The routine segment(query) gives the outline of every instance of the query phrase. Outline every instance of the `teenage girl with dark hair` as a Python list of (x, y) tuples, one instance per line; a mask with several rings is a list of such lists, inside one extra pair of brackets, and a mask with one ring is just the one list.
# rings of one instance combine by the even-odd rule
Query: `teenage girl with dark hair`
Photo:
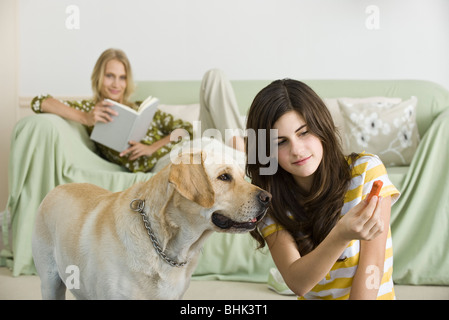
[[(389, 180), (385, 167), (377, 156), (364, 153), (347, 156), (343, 154), (337, 131), (329, 111), (321, 99), (310, 87), (299, 81), (287, 79), (274, 81), (257, 94), (248, 113), (247, 129), (255, 133), (255, 139), (248, 139), (246, 150), (249, 159), (250, 154), (257, 154), (256, 146), (265, 145), (265, 150), (269, 150), (274, 141), (278, 153), (274, 155), (278, 163), (278, 168), (275, 174), (260, 174), (266, 166), (258, 161), (246, 165), (247, 173), (253, 183), (270, 192), (273, 196), (267, 217), (252, 234), (262, 247), (267, 244), (276, 265), (289, 288), (302, 299), (395, 299), (392, 277), (392, 245), (389, 225), (391, 206), (399, 197), (399, 193)], [(368, 203), (365, 199), (376, 179), (384, 182), (379, 197), (373, 197)], [(258, 129), (277, 132), (274, 136), (268, 134), (260, 135)]]

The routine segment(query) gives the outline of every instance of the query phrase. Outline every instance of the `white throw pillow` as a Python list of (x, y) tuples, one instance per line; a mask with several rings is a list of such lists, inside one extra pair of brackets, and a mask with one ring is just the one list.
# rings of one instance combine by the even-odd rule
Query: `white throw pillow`
[(416, 120), (416, 113), (417, 97), (411, 97), (410, 99), (397, 104), (385, 103), (349, 103), (343, 100), (339, 100), (339, 105), (344, 122), (344, 137), (345, 153), (366, 151), (366, 152), (378, 155), (386, 166), (402, 166), (410, 164), (419, 142), (419, 135)]
[(190, 122), (192, 125), (194, 121), (198, 121), (199, 119), (199, 112), (200, 106), (199, 104), (177, 105), (165, 105), (161, 104), (160, 106), (159, 104), (159, 109), (164, 112), (172, 114), (175, 119), (179, 119)]
[(328, 108), (334, 121), (335, 126), (336, 126), (343, 141), (343, 148), (346, 154), (348, 150), (346, 145), (345, 136), (345, 122), (339, 106), (339, 101), (347, 106), (352, 106), (355, 104), (366, 103), (370, 103), (375, 104), (379, 106), (391, 106), (399, 103), (403, 100), (401, 98), (391, 97), (373, 97), (359, 98), (342, 97), (338, 98), (323, 98), (324, 103)]

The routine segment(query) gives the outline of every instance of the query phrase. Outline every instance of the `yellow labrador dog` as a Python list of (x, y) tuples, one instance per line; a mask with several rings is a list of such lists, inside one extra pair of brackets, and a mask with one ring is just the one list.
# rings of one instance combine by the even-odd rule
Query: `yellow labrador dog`
[(191, 275), (195, 269), (201, 248), (212, 231), (238, 233), (252, 231), (265, 213), (271, 198), (269, 193), (245, 181), (243, 170), (236, 164), (224, 164), (220, 161), (213, 161), (215, 155), (203, 152), (196, 153), (181, 153), (176, 164), (172, 162), (146, 182), (138, 183), (122, 192), (113, 193), (92, 184), (68, 184), (59, 186), (50, 192), (41, 203), (36, 218), (32, 244), (33, 257), (41, 282), (42, 295), (44, 299), (64, 299), (67, 286), (77, 299), (180, 299), (188, 287)]

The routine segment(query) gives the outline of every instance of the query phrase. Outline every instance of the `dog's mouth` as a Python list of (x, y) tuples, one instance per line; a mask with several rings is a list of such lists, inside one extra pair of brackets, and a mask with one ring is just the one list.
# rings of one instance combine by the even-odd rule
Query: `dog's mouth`
[(256, 225), (264, 216), (266, 212), (266, 210), (264, 210), (261, 214), (254, 218), (248, 221), (244, 222), (238, 222), (231, 219), (218, 212), (214, 212), (212, 215), (212, 221), (215, 225), (221, 229), (225, 230), (232, 229), (230, 228), (235, 229), (243, 231), (248, 231), (253, 230), (256, 226)]

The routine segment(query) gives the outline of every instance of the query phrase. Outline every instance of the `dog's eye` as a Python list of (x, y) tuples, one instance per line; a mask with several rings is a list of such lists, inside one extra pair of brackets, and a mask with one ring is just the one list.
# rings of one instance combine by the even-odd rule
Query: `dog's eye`
[(216, 178), (223, 181), (231, 181), (232, 179), (231, 175), (230, 175), (226, 173), (224, 174), (222, 174)]

